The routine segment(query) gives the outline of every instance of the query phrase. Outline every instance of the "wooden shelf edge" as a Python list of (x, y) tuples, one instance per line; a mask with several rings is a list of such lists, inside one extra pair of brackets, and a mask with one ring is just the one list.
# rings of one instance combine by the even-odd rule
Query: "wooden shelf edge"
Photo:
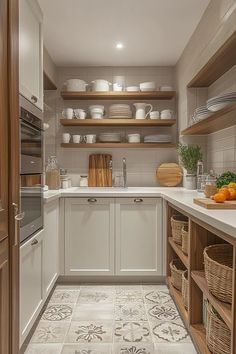
[(203, 271), (193, 271), (192, 270), (191, 275), (192, 278), (213, 306), (218, 312), (229, 328), (232, 329), (232, 313), (231, 306), (228, 304), (222, 302), (212, 295), (209, 290), (207, 284), (205, 277), (205, 275)]
[(93, 148), (141, 148), (154, 148), (152, 149), (161, 148), (176, 148), (176, 144), (168, 143), (99, 143), (89, 144), (85, 144), (79, 143), (81, 144), (71, 143), (63, 143), (62, 142), (61, 147), (66, 148)]
[(181, 292), (174, 288), (171, 282), (170, 277), (167, 278), (167, 282), (170, 292), (170, 293), (174, 299), (176, 305), (187, 328), (189, 327), (188, 313), (185, 307), (184, 306)]
[(194, 343), (201, 354), (212, 354), (208, 348), (206, 342), (206, 331), (203, 324), (193, 324), (195, 325), (190, 325), (190, 329), (189, 327), (191, 337), (192, 337)]
[(141, 127), (146, 126), (171, 126), (177, 123), (175, 119), (166, 120), (160, 119), (153, 120), (149, 119), (137, 120), (139, 119), (111, 119), (107, 118), (105, 119), (86, 119), (82, 120), (78, 119), (60, 119), (60, 121), (61, 125), (66, 126), (138, 126), (136, 127), (141, 126)]
[(189, 263), (188, 256), (183, 253), (181, 248), (182, 247), (178, 245), (174, 242), (172, 237), (170, 237), (169, 236), (168, 241), (172, 248), (178, 256), (187, 269), (188, 269), (189, 265)]

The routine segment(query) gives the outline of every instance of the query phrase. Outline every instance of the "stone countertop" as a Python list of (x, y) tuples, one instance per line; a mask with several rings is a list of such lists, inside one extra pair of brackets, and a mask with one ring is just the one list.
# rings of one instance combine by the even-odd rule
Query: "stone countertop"
[(196, 191), (189, 191), (181, 187), (168, 188), (164, 187), (139, 187), (117, 188), (73, 187), (72, 188), (53, 191), (44, 192), (44, 200), (46, 203), (61, 197), (111, 197), (161, 197), (165, 200), (170, 202), (180, 208), (184, 211), (226, 233), (236, 238), (236, 210), (208, 210), (193, 203), (193, 198), (203, 196)]

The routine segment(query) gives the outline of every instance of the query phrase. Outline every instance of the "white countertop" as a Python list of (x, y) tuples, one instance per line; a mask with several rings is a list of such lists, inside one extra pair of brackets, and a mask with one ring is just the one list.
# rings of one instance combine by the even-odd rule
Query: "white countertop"
[(208, 210), (193, 203), (193, 198), (200, 196), (203, 196), (196, 191), (189, 191), (181, 187), (168, 188), (162, 187), (145, 187), (111, 188), (81, 187), (71, 187), (73, 188), (44, 192), (44, 199), (46, 203), (61, 197), (95, 197), (93, 196), (102, 197), (132, 197), (136, 196), (143, 197), (162, 197), (163, 199), (168, 201), (190, 214), (222, 231), (236, 238), (236, 210)]

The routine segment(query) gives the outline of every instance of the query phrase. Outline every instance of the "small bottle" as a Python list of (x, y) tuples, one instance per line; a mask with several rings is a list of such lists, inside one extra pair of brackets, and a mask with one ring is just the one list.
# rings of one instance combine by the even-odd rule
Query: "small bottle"
[(46, 184), (47, 184), (49, 189), (51, 190), (55, 190), (60, 189), (60, 174), (59, 165), (58, 167), (56, 156), (50, 156), (48, 159), (48, 163), (46, 169)]
[(204, 173), (204, 169), (203, 162), (202, 161), (198, 161), (197, 166), (197, 190), (198, 192), (202, 192), (202, 183), (204, 182), (203, 179)]

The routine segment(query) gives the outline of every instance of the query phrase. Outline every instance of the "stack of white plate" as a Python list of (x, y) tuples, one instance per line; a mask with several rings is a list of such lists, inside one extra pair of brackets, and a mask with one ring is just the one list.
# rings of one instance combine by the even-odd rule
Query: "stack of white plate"
[(197, 122), (208, 117), (212, 115), (212, 112), (208, 110), (206, 106), (199, 106), (201, 107), (196, 108), (194, 112), (193, 119), (194, 122)]
[(132, 112), (130, 106), (126, 104), (114, 104), (109, 107), (109, 118), (125, 118), (129, 119), (132, 118)]
[(207, 109), (214, 112), (218, 111), (231, 104), (234, 102), (236, 102), (236, 92), (230, 92), (232, 93), (228, 93), (214, 97), (208, 100), (207, 103)]
[(117, 143), (121, 142), (121, 134), (119, 133), (101, 133), (99, 136), (99, 141), (105, 143)]
[(147, 143), (167, 143), (171, 142), (172, 138), (171, 135), (168, 135), (161, 134), (157, 135), (149, 135), (144, 137), (144, 142)]

